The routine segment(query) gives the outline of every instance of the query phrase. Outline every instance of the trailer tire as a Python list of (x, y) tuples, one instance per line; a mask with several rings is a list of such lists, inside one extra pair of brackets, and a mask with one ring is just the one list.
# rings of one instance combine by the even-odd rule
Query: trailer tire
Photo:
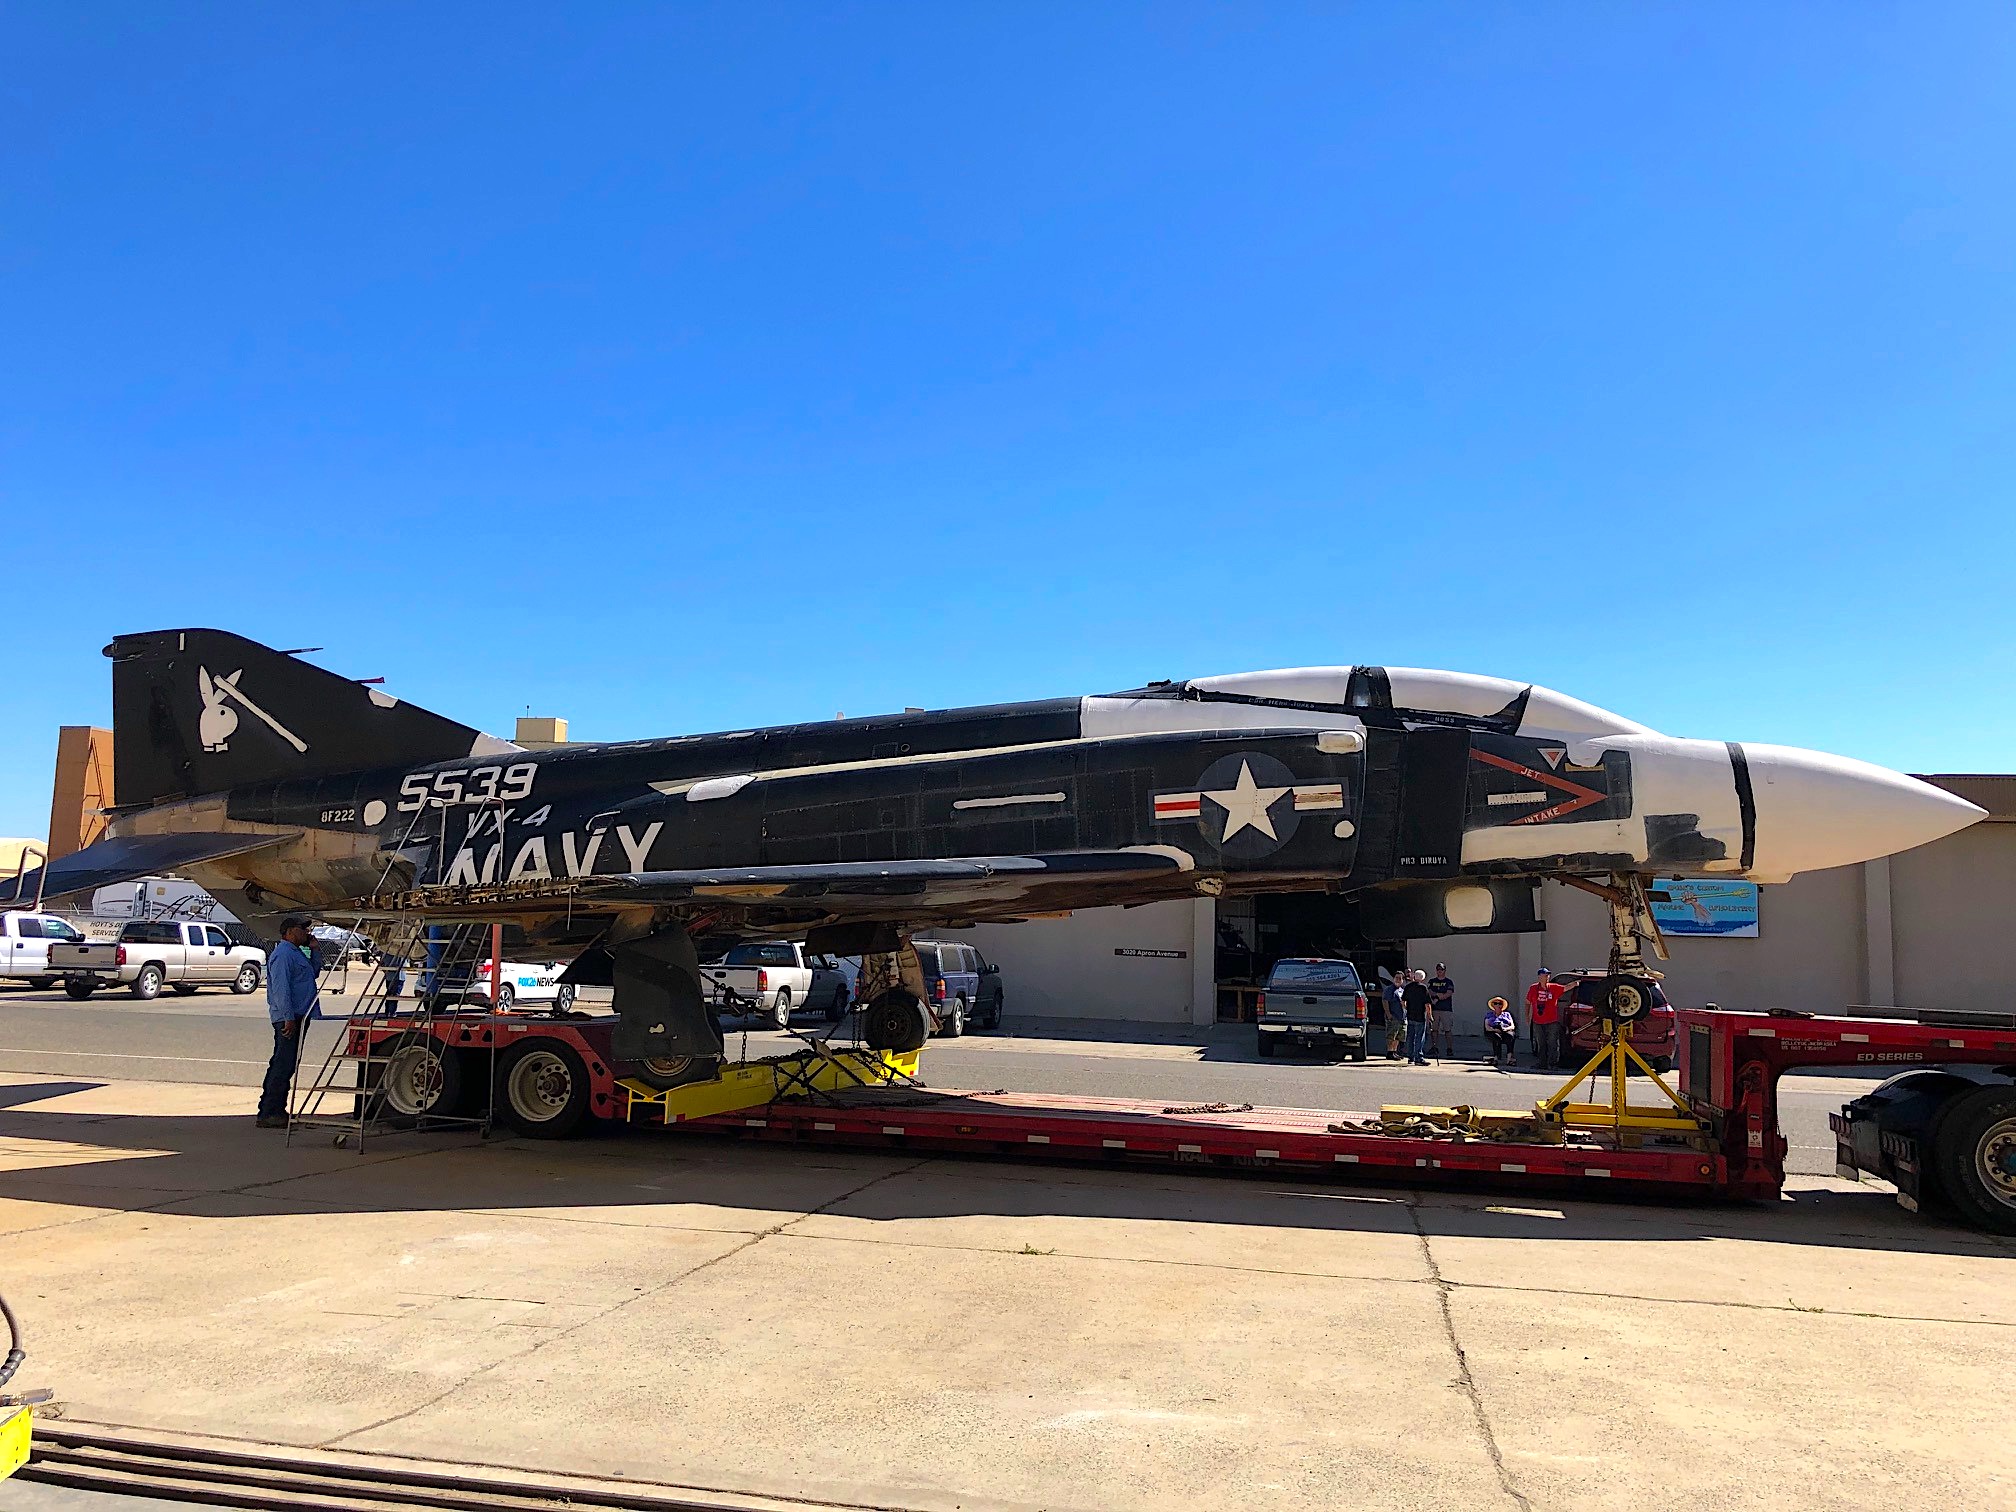
[(1958, 1095), (1939, 1111), (1930, 1157), (1942, 1193), (1962, 1220), (1974, 1227), (2005, 1235), (2016, 1235), (2016, 1086), (1989, 1085)]
[(576, 1135), (588, 1120), (591, 1090), (587, 1070), (579, 1055), (568, 1045), (555, 1040), (520, 1043), (500, 1058), (492, 1111), (515, 1132), (528, 1138), (561, 1139)]
[(906, 1053), (922, 1048), (930, 1035), (930, 1018), (922, 1003), (906, 989), (898, 987), (884, 991), (862, 1014), (861, 1033), (864, 1042), (873, 1050)]
[(94, 979), (73, 977), (65, 980), (64, 989), (67, 996), (73, 1000), (82, 1001), (90, 998), (96, 989), (97, 984)]
[(463, 1062), (460, 1054), (446, 1047), (432, 1035), (408, 1034), (393, 1043), (377, 1084), (386, 1109), (397, 1118), (408, 1119), (461, 1112), (463, 1095)]

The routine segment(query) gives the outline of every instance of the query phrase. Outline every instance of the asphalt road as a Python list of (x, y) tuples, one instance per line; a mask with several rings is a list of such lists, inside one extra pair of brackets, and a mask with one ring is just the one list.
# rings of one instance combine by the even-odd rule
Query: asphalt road
[[(1527, 1108), (1556, 1084), (1556, 1078), (1528, 1070), (1499, 1072), (1477, 1062), (1453, 1061), (1418, 1069), (1378, 1059), (1362, 1064), (1290, 1059), (1259, 1060), (1243, 1037), (1215, 1036), (1207, 1045), (1050, 1039), (1038, 1025), (1011, 1023), (1010, 1032), (932, 1043), (924, 1060), (925, 1081), (941, 1087), (1134, 1097), (1180, 1103), (1219, 1101), (1369, 1111), (1387, 1103), (1470, 1104), (1506, 1108)], [(257, 1087), (271, 1046), (262, 997), (241, 998), (215, 991), (142, 1003), (109, 995), (76, 1004), (57, 992), (0, 989), (0, 1071), (122, 1080), (184, 1082)], [(1834, 1153), (1827, 1115), (1875, 1081), (1831, 1076), (1791, 1076), (1782, 1083), (1779, 1101), (1794, 1173), (1832, 1174)], [(749, 1055), (775, 1054), (790, 1045), (781, 1033), (752, 1029), (746, 1037)], [(324, 1022), (310, 1035), (309, 1056), (319, 1059), (335, 1032)], [(731, 1053), (742, 1054), (743, 1036), (730, 1021)]]

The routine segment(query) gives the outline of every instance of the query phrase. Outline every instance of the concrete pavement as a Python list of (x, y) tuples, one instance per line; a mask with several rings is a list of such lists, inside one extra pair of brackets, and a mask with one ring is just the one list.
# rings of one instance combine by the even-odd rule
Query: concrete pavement
[(649, 1133), (561, 1144), (392, 1137), (357, 1155), (252, 1131), (237, 1088), (36, 1078), (0, 1076), (0, 1271), (32, 1334), (23, 1385), (54, 1385), (72, 1418), (291, 1445), (452, 1459), (844, 1505), (895, 1508), (1626, 1508), (1653, 1495), (1728, 1507), (2007, 1504), (2016, 1494), (2016, 1457), (2002, 1432), (2002, 1386), (2016, 1362), (2016, 1310), (2005, 1299), (2009, 1246), (1903, 1215), (1881, 1191), (1807, 1178), (1779, 1206), (1664, 1208), (759, 1147)]

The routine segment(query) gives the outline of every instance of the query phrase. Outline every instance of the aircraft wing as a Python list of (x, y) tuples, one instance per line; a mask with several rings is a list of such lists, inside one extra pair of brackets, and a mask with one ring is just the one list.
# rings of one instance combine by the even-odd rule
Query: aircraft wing
[(1073, 897), (1061, 906), (1089, 906), (1103, 885), (1172, 875), (1186, 868), (1175, 856), (1157, 851), (1116, 850), (895, 861), (786, 864), (588, 874), (547, 884), (532, 898), (508, 884), (435, 885), (401, 895), (396, 906), (449, 916), (480, 917), (501, 913), (522, 914), (550, 899), (549, 907), (598, 906), (617, 909), (657, 903), (714, 902), (739, 904), (758, 912), (769, 906), (782, 914), (819, 914), (889, 918), (976, 907), (1003, 908), (1031, 898), (1037, 906), (1052, 906), (1062, 893)]
[(913, 897), (927, 900), (939, 894), (962, 901), (985, 897), (1013, 897), (1054, 884), (1093, 883), (1174, 873), (1180, 862), (1165, 854), (1143, 851), (1106, 851), (901, 861), (854, 862), (651, 871), (578, 878), (585, 895), (640, 900), (714, 899), (752, 903)]
[(299, 838), (301, 831), (293, 830), (275, 834), (189, 833), (137, 835), (104, 839), (23, 876), (18, 897), (32, 900), (39, 889), (46, 900), (179, 869), (190, 865), (277, 846)]

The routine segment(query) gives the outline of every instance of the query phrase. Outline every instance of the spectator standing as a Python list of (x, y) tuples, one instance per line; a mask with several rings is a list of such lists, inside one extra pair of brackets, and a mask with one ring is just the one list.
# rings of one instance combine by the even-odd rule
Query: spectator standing
[(1404, 1008), (1406, 1017), (1407, 1057), (1411, 1065), (1428, 1066), (1427, 1051), (1428, 1032), (1433, 1016), (1430, 994), (1425, 973), (1416, 969), (1402, 989)]
[(1397, 976), (1389, 973), (1385, 977), (1382, 992), (1387, 1030), (1387, 1060), (1399, 1060), (1406, 1031), (1406, 1018), (1403, 995), (1403, 980), (1406, 974), (1403, 969)]
[(1526, 995), (1529, 1022), (1536, 1063), (1541, 1069), (1552, 1069), (1558, 1065), (1560, 1058), (1560, 1002), (1564, 989), (1552, 981), (1550, 972), (1544, 966), (1538, 972)]
[(1517, 1024), (1509, 1003), (1504, 997), (1493, 996), (1488, 1003), (1484, 1024), (1486, 1037), (1491, 1046), (1493, 1063), (1499, 1069), (1509, 1069), (1514, 1062), (1516, 1050)]
[(288, 1128), (288, 1096), (305, 1033), (305, 1024), (315, 1010), (317, 997), (316, 972), (309, 954), (313, 938), (307, 918), (295, 914), (282, 921), (281, 939), (269, 955), (267, 966), (267, 993), (273, 1045), (260, 1096), (255, 1126), (263, 1129)]
[(1437, 1056), (1446, 1059), (1454, 1059), (1454, 1007), (1455, 985), (1447, 973), (1446, 963), (1437, 962), (1434, 975), (1427, 980), (1432, 1012), (1432, 1030)]

